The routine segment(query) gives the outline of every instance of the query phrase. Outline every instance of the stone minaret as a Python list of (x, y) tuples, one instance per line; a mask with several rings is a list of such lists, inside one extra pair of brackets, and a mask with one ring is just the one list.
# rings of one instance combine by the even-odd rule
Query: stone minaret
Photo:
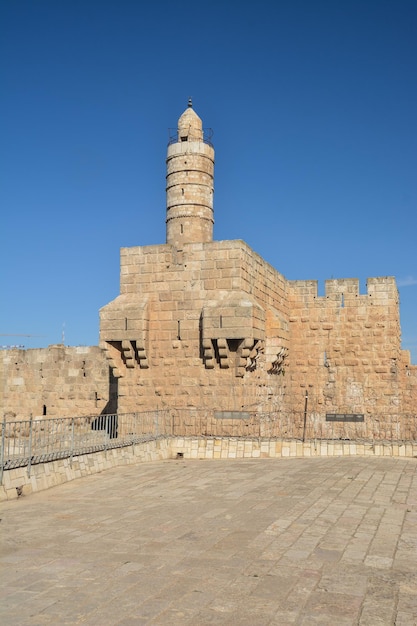
[(167, 155), (167, 187), (166, 242), (178, 247), (185, 243), (192, 243), (211, 242), (213, 238), (213, 200), (214, 150), (212, 146), (204, 140), (202, 121), (192, 108), (191, 100), (189, 100), (188, 107), (178, 120), (178, 133), (175, 141), (169, 144)]

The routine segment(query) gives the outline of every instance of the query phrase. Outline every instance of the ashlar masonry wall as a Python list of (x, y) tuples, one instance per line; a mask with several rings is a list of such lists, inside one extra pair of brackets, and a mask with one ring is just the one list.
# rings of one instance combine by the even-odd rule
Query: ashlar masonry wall
[(103, 411), (111, 412), (110, 394), (113, 387), (109, 367), (103, 351), (98, 347), (69, 347), (62, 345), (52, 345), (47, 348), (26, 350), (20, 349), (0, 350), (0, 404), (3, 414), (9, 419), (29, 419), (30, 415), (51, 417), (64, 416), (79, 416), (97, 414)]
[(121, 250), (121, 295), (101, 310), (100, 345), (106, 350), (113, 373), (119, 380), (119, 412), (166, 406), (220, 408), (227, 410), (274, 410), (282, 404), (283, 388), (282, 365), (288, 352), (288, 327), (287, 284), (285, 279), (241, 240), (185, 244), (180, 248), (168, 245), (127, 248)]
[(385, 422), (401, 420), (411, 433), (415, 430), (417, 395), (417, 366), (411, 364), (409, 352), (401, 350), (397, 288), (393, 277), (368, 279), (367, 293), (361, 295), (356, 279), (326, 281), (325, 296), (317, 296), (317, 281), (287, 281), (242, 241), (185, 244), (180, 250), (170, 245), (122, 248), (121, 295), (101, 310), (101, 347), (69, 347), (57, 345), (35, 350), (1, 350), (0, 355), (0, 403), (2, 415), (9, 419), (28, 419), (30, 415), (52, 417), (135, 411), (165, 407), (190, 407), (229, 411), (269, 412), (283, 409), (302, 421), (308, 391), (308, 415), (331, 413), (366, 413)]
[(288, 290), (291, 313), (289, 318), (291, 355), (288, 370), (292, 392), (301, 409), (305, 389), (309, 395), (309, 410), (343, 413), (385, 413), (393, 415), (402, 413), (411, 407), (408, 400), (415, 392), (416, 368), (409, 365), (409, 356), (401, 350), (398, 293), (394, 277), (368, 278), (366, 294), (359, 294), (359, 283), (357, 279), (329, 280), (325, 282), (325, 296), (317, 296), (317, 281), (290, 281)]

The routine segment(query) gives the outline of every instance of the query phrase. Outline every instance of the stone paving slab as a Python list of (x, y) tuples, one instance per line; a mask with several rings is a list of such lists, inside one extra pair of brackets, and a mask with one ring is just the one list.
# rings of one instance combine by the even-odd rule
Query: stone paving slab
[(417, 626), (417, 459), (344, 457), (340, 458), (251, 459), (210, 461), (172, 460), (114, 469), (0, 505), (0, 623), (8, 626), (74, 624), (93, 626), (156, 624), (301, 625)]

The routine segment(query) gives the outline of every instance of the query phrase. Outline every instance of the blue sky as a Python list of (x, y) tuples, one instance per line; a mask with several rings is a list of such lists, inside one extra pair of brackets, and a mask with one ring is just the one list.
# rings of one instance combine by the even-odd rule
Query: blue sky
[(303, 0), (242, 2), (237, 0), (183, 2), (115, 0), (4, 0), (0, 5), (0, 132), (1, 275), (0, 344), (39, 347), (63, 341), (70, 345), (95, 345), (98, 341), (98, 310), (119, 294), (119, 248), (125, 246), (165, 243), (165, 161), (168, 129), (174, 127), (190, 96), (206, 127), (213, 127), (216, 154), (214, 239), (243, 239), (289, 279), (319, 279), (319, 294), (328, 278), (358, 277), (364, 294), (367, 277), (395, 275), (399, 285), (403, 347), (411, 350), (417, 364), (417, 176), (417, 3), (413, 0)]

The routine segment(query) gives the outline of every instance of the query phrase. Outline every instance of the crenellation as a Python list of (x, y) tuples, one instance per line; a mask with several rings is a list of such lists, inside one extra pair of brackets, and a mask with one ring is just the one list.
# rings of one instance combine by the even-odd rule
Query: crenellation
[(318, 280), (292, 280), (288, 282), (289, 291), (290, 295), (307, 298), (317, 298), (318, 294)]
[(333, 295), (342, 296), (346, 297), (351, 298), (359, 295), (359, 280), (355, 278), (348, 279), (333, 279), (325, 281), (325, 297), (330, 297)]

